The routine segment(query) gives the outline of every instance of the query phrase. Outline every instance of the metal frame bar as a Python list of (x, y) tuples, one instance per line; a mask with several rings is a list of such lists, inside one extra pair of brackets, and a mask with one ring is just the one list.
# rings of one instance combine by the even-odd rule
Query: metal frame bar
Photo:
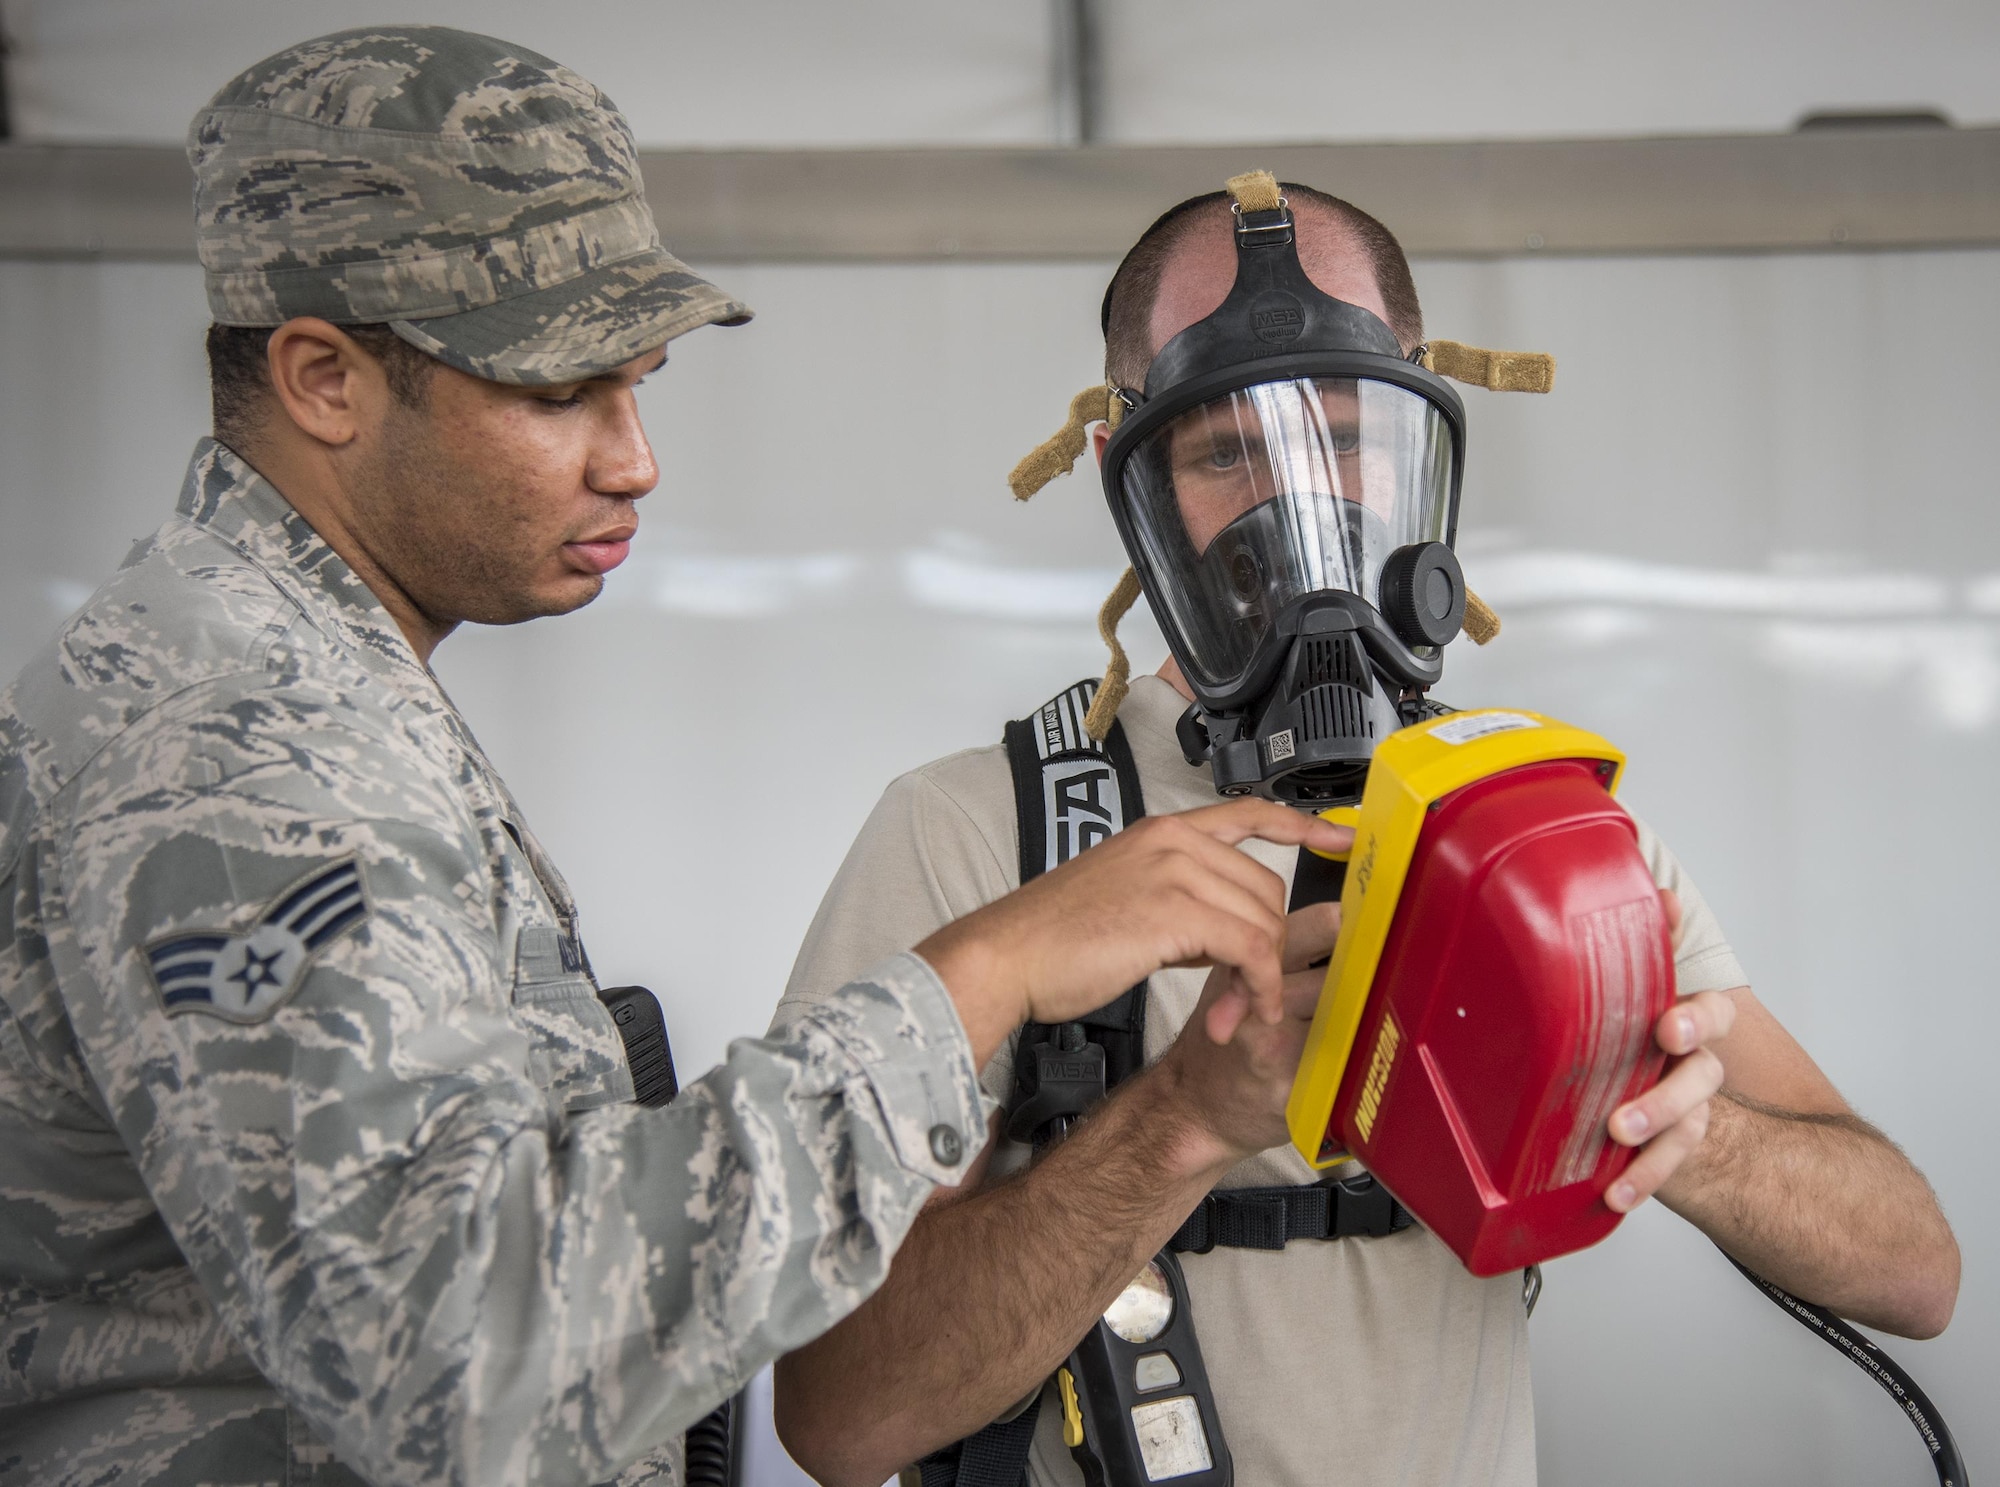
[(1053, 0), (1052, 8), (1055, 139), (1073, 147), (1097, 144), (1102, 138), (1102, 77), (1097, 0)]
[[(666, 241), (681, 255), (699, 263), (970, 260), (1100, 260), (1116, 258), (1162, 207), (1255, 165), (1341, 193), (1392, 224), (1413, 257), (1765, 252), (1825, 249), (1918, 249), (2000, 245), (2000, 129), (1853, 127), (1782, 135), (1563, 141), (940, 149), (643, 151), (644, 177)], [(189, 259), (189, 169), (176, 146), (0, 144), (0, 259)]]

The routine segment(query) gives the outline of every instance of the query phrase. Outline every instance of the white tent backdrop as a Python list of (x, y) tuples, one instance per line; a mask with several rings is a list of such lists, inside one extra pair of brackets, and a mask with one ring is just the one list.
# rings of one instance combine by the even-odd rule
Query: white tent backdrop
[[(1463, 543), (1469, 574), (1509, 619), (1489, 651), (1454, 646), (1442, 694), (1459, 703), (1528, 705), (1603, 731), (1631, 751), (1628, 800), (1674, 843), (1721, 915), (1759, 990), (1862, 1111), (1903, 1142), (1940, 1188), (1968, 1261), (1958, 1320), (1943, 1340), (1893, 1349), (1922, 1375), (1976, 1461), (2000, 1459), (2000, 1435), (1980, 1407), (2000, 1366), (1986, 1052), (2000, 1037), (1989, 959), (2000, 704), (2000, 518), (1986, 446), (2000, 371), (1962, 353), (2000, 338), (2000, 253), (1419, 265), (1431, 328), (1469, 340), (1555, 351), (1559, 390), (1546, 400), (1469, 393), (1473, 442)], [(692, 335), (642, 394), (664, 472), (632, 560), (596, 606), (571, 618), (453, 637), (438, 667), (578, 889), (599, 970), (660, 991), (690, 1074), (763, 1024), (820, 891), (886, 779), (934, 755), (994, 739), (1000, 723), (1101, 662), (1089, 617), (1120, 561), (1098, 491), (1080, 475), (1017, 507), (1001, 477), (1095, 371), (1095, 305), (1105, 266), (717, 269), (760, 310), (754, 327)], [(1924, 1480), (1914, 1436), (1860, 1375), (1757, 1299), (1684, 1224), (1650, 1209), (1600, 1249), (1553, 1266), (1534, 1334), (1545, 1481)], [(0, 670), (9, 673), (166, 507), (203, 412), (198, 277), (186, 267), (0, 265)], [(1142, 665), (1164, 652), (1138, 624)]]
[[(1963, 124), (2000, 121), (2000, 6), (1968, 0), (1684, 0), (1672, 6), (1605, 5), (1599, 0), (1534, 0), (1530, 3), (1325, 4), (1323, 0), (1099, 0), (1105, 137), (1120, 141), (1522, 137), (1780, 130), (1817, 108), (1938, 107)], [(418, 20), (490, 32), (554, 55), (596, 81), (628, 112), (642, 145), (684, 145), (1047, 142), (1055, 125), (1050, 41), (1056, 0), (941, 5), (920, 0), (729, 0), (600, 0), (557, 7), (532, 0), (0, 0), (18, 48), (18, 129), (30, 135), (76, 139), (179, 139), (191, 112), (233, 71), (305, 36), (356, 24)]]
[[(1546, 400), (1468, 393), (1473, 434), (1462, 547), (1469, 575), (1509, 621), (1489, 651), (1453, 647), (1443, 697), (1543, 709), (1607, 733), (1632, 755), (1627, 799), (1673, 843), (1715, 906), (1761, 993), (1852, 1099), (1930, 1173), (1958, 1229), (1967, 1264), (1957, 1321), (1939, 1342), (1896, 1345), (1989, 1474), (2000, 1450), (1989, 1402), (2000, 1367), (2000, 1229), (1986, 1051), (2000, 1043), (1990, 948), (2000, 781), (2000, 510), (1990, 448), (2000, 377), (2000, 252), (1419, 264), (1419, 281), (1436, 334), (1557, 353), (1559, 390)], [(576, 886), (599, 970), (660, 991), (687, 1075), (763, 1025), (820, 892), (881, 786), (900, 769), (996, 737), (1001, 722), (1101, 664), (1090, 617), (1122, 560), (1089, 474), (1016, 507), (1001, 478), (1097, 370), (1096, 305), (1108, 264), (717, 268), (760, 312), (752, 328), (694, 334), (641, 395), (664, 468), (632, 561), (582, 615), (447, 642), (438, 667)], [(1120, 138), (1356, 137), (1777, 128), (1810, 107), (1929, 103), (1970, 121), (2000, 117), (2000, 9), (1966, 3), (1628, 6), (1325, 7), (1287, 0), (1229, 7), (1106, 4), (1109, 132)], [(23, 131), (56, 138), (172, 138), (227, 71), (309, 32), (395, 15), (479, 26), (546, 49), (601, 81), (651, 144), (1042, 141), (1050, 128), (1045, 6), (797, 5), (304, 4), (304, 0), (0, 0), (22, 52), (13, 78)], [(1605, 1246), (1553, 1266), (1533, 1335), (1545, 1483), (1722, 1481), (1927, 1481), (1914, 1435), (1862, 1376), (1754, 1296), (1691, 1229), (1650, 1207)], [(8, 677), (171, 502), (186, 452), (206, 422), (200, 279), (190, 266), (0, 263), (0, 669)], [(1259, 57), (1302, 74), (1267, 87)], [(1164, 654), (1140, 619), (1140, 661)]]

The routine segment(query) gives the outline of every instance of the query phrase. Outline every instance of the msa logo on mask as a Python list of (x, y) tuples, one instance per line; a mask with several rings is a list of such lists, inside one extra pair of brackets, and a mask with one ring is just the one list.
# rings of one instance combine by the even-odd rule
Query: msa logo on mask
[(1306, 320), (1305, 307), (1297, 297), (1281, 289), (1270, 289), (1257, 296), (1250, 306), (1249, 324), (1253, 334), (1264, 343), (1283, 345), (1297, 340), (1304, 332)]
[(1045, 819), (1049, 825), (1044, 871), (1051, 870), (1119, 831), (1125, 821), (1116, 773), (1107, 761), (1083, 761), (1072, 764), (1044, 767), (1043, 778)]

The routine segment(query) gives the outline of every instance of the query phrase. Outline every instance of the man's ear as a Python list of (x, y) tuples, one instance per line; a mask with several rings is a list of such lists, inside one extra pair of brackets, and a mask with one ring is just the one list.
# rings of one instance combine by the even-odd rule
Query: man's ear
[(1100, 422), (1093, 425), (1091, 432), (1091, 448), (1097, 465), (1102, 468), (1105, 450), (1108, 444), (1112, 431), (1108, 422)]
[(332, 447), (343, 447), (380, 422), (388, 397), (386, 379), (379, 363), (338, 327), (312, 316), (287, 321), (273, 332), (267, 348), (267, 370), (277, 402), (292, 424), (313, 440)]

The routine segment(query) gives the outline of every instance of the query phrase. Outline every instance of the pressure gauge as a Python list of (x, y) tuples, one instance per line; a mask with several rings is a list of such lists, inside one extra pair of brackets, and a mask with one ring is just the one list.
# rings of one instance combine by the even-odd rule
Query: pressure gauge
[(1066, 1442), (1078, 1458), (1087, 1483), (1136, 1484), (1171, 1481), (1179, 1487), (1231, 1487), (1232, 1467), (1187, 1304), (1186, 1281), (1177, 1256), (1164, 1250), (1122, 1290), (1058, 1375)]
[(1175, 1310), (1173, 1291), (1157, 1261), (1149, 1261), (1146, 1267), (1121, 1293), (1104, 1314), (1104, 1322), (1117, 1336), (1129, 1343), (1140, 1344), (1150, 1342), (1159, 1336), (1172, 1321)]

